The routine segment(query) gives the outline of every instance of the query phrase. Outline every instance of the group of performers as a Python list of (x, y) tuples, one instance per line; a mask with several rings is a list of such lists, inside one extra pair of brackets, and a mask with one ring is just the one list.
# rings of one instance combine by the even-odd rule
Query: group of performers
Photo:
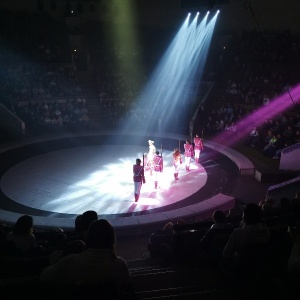
[[(160, 176), (163, 171), (163, 167), (162, 146), (161, 148), (161, 152), (157, 151), (153, 140), (148, 140), (149, 148), (149, 152), (143, 155), (143, 164), (140, 158), (136, 158), (136, 164), (133, 165), (133, 177), (134, 185), (135, 203), (139, 200), (140, 191), (143, 183), (146, 183), (145, 176), (145, 171), (149, 171), (151, 177), (154, 172), (154, 186), (156, 190), (160, 181)], [(194, 143), (194, 147), (190, 140), (186, 140), (184, 146), (184, 154), (186, 171), (190, 171), (190, 165), (192, 157), (194, 157), (196, 163), (199, 163), (200, 154), (203, 149), (203, 140), (196, 134), (193, 141)], [(182, 157), (179, 149), (175, 148), (173, 152), (173, 162), (172, 162), (174, 169), (174, 179), (179, 181), (179, 170), (182, 163)]]

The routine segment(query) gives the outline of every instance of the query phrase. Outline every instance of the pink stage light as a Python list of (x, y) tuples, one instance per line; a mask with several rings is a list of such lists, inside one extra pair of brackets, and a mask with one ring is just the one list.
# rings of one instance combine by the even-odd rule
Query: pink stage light
[(233, 145), (240, 141), (244, 137), (249, 135), (250, 132), (254, 126), (258, 127), (262, 125), (266, 120), (271, 119), (277, 116), (281, 113), (289, 109), (300, 101), (300, 84), (299, 84), (293, 88), (289, 91), (275, 98), (267, 105), (260, 108), (256, 111), (246, 116), (236, 124), (237, 128), (237, 132), (230, 132), (225, 131), (213, 138), (214, 141), (222, 144), (226, 143), (227, 146)]

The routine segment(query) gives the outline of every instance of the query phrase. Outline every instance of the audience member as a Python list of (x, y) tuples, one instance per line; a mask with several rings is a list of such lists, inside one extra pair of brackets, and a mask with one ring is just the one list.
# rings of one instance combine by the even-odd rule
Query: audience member
[(226, 258), (234, 258), (239, 256), (244, 247), (250, 244), (263, 244), (267, 243), (270, 237), (270, 232), (265, 223), (261, 223), (261, 209), (258, 205), (253, 203), (248, 203), (250, 204), (245, 205), (243, 213), (243, 222), (241, 227), (234, 229), (223, 251), (223, 256)]
[[(286, 141), (280, 133), (278, 133), (277, 136), (277, 140), (273, 145), (273, 155), (274, 153), (273, 159), (279, 159), (281, 157), (281, 153), (283, 149), (284, 148), (288, 146), (287, 142)], [(272, 154), (271, 152), (270, 154)]]
[(243, 223), (241, 227), (234, 229), (223, 251), (223, 267), (228, 276), (229, 280), (232, 284), (248, 284), (255, 281), (255, 282), (263, 280), (266, 268), (267, 248), (271, 235), (270, 231), (266, 224), (261, 222), (261, 208), (257, 205), (253, 203), (245, 205), (243, 213)]
[(75, 228), (79, 235), (78, 238), (80, 239), (86, 243), (87, 242), (88, 230), (90, 225), (93, 221), (98, 220), (98, 217), (97, 212), (96, 212), (92, 210), (87, 210), (89, 211), (85, 211), (80, 217), (76, 218)]
[(200, 251), (198, 255), (200, 262), (204, 260), (209, 260), (209, 262), (214, 264), (218, 266), (219, 262), (221, 261), (222, 255), (222, 251), (227, 243), (228, 239), (234, 228), (232, 224), (227, 223), (227, 218), (224, 212), (220, 210), (215, 210), (212, 217), (214, 223), (204, 234), (199, 243), (199, 249)]
[(255, 125), (251, 131), (245, 143), (246, 145), (251, 147), (255, 147), (258, 141), (259, 135), (259, 133), (257, 128)]
[(274, 152), (274, 146), (277, 141), (277, 138), (275, 134), (273, 134), (271, 139), (269, 141), (264, 147), (262, 152), (263, 152), (264, 155), (269, 156), (273, 156)]
[(101, 219), (92, 222), (89, 227), (87, 237), (87, 249), (77, 254), (68, 254), (60, 259), (52, 265), (45, 268), (40, 275), (40, 281), (47, 284), (64, 285), (68, 284), (79, 285), (93, 285), (97, 286), (102, 284), (113, 283), (119, 291), (129, 286), (130, 284), (130, 276), (127, 264), (123, 258), (116, 256), (115, 249), (115, 231), (112, 225), (107, 220)]
[(77, 254), (83, 252), (86, 248), (86, 244), (81, 240), (73, 240), (65, 244), (65, 246), (60, 250), (53, 251), (49, 256), (49, 263), (52, 264), (56, 263), (59, 259), (67, 255), (72, 254)]
[(12, 231), (7, 234), (6, 239), (9, 242), (13, 242), (17, 249), (20, 253), (20, 255), (32, 255), (37, 246), (36, 239), (33, 233), (33, 219), (31, 216), (27, 215), (22, 215), (24, 216), (19, 217)]
[(228, 238), (230, 233), (232, 232), (234, 228), (232, 224), (228, 223), (227, 222), (227, 218), (224, 212), (220, 210), (215, 210), (212, 216), (212, 218), (214, 223), (205, 233), (199, 243), (199, 246), (206, 250), (206, 251), (210, 251), (212, 241), (213, 241), (216, 236), (224, 235), (228, 235), (227, 239)]
[(167, 222), (162, 229), (155, 232), (151, 234), (148, 243), (148, 250), (152, 258), (160, 258), (162, 259), (162, 263), (165, 263), (165, 260), (169, 262), (173, 260), (173, 238), (175, 234), (173, 222)]

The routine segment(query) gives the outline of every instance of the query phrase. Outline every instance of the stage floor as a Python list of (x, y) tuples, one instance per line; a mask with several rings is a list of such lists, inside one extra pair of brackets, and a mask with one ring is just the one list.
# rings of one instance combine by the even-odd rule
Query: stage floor
[(133, 184), (133, 164), (136, 158), (141, 158), (148, 148), (136, 146), (122, 146), (121, 154), (119, 147), (109, 146), (85, 146), (68, 149), (64, 149), (35, 156), (12, 166), (3, 176), (0, 183), (1, 190), (7, 197), (20, 204), (39, 210), (64, 214), (80, 214), (87, 210), (94, 210), (100, 215), (123, 214), (136, 213), (157, 208), (161, 208), (180, 201), (194, 194), (204, 186), (207, 180), (207, 174), (203, 165), (192, 162), (190, 171), (186, 171), (183, 163), (180, 172), (180, 180), (174, 180), (172, 161), (172, 152), (168, 151), (163, 152), (164, 162), (164, 171), (158, 175), (159, 188), (155, 189), (154, 182), (156, 177), (155, 173), (151, 176), (149, 171), (145, 172), (146, 182), (142, 187), (139, 202), (134, 203)]
[(148, 153), (148, 146), (134, 145), (123, 145), (109, 144), (104, 141), (99, 144), (99, 138), (91, 140), (84, 138), (80, 140), (76, 138), (45, 140), (13, 147), (8, 151), (0, 152), (0, 173), (1, 177), (0, 186), (0, 220), (10, 222), (15, 221), (21, 214), (28, 214), (33, 216), (36, 224), (47, 227), (65, 226), (72, 227), (76, 216), (88, 210), (95, 210), (100, 218), (114, 219), (119, 218), (127, 219), (127, 226), (129, 218), (144, 215), (151, 215), (163, 212), (167, 212), (189, 206), (208, 199), (220, 193), (228, 195), (234, 194), (240, 177), (238, 168), (228, 157), (207, 147), (201, 154), (200, 163), (191, 162), (190, 171), (186, 171), (183, 162), (179, 174), (179, 181), (174, 180), (172, 162), (172, 153), (173, 145), (163, 150), (164, 170), (159, 179), (159, 189), (154, 188), (155, 175), (151, 175), (146, 171), (146, 184), (143, 185), (139, 201), (135, 203), (132, 176), (132, 167), (137, 157), (142, 158), (143, 153)]

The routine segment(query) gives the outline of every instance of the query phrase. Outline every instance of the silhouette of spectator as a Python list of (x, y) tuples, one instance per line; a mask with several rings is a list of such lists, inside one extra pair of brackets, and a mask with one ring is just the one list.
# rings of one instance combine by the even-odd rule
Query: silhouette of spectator
[(29, 255), (35, 249), (37, 244), (36, 242), (36, 238), (33, 233), (33, 219), (31, 216), (27, 215), (22, 215), (24, 216), (19, 217), (12, 231), (7, 234), (6, 239), (8, 242), (12, 242), (21, 255)]
[(231, 283), (240, 286), (251, 284), (255, 282), (261, 282), (266, 275), (266, 270), (268, 269), (267, 262), (268, 262), (267, 257), (269, 243), (271, 236), (270, 231), (266, 224), (261, 222), (261, 208), (257, 205), (253, 203), (249, 203), (244, 207), (243, 216), (243, 225), (240, 227), (233, 230), (225, 247), (223, 250), (223, 255), (224, 259), (222, 264), (223, 268), (227, 273), (227, 277)]
[(92, 285), (111, 284), (115, 285), (118, 290), (120, 290), (130, 285), (130, 275), (126, 261), (122, 258), (117, 256), (115, 252), (115, 231), (112, 225), (107, 220), (101, 219), (92, 222), (89, 228), (87, 236), (87, 249), (77, 254), (70, 254), (60, 259), (54, 264), (45, 268), (40, 275), (41, 282), (51, 284), (60, 284), (83, 285)]
[(148, 243), (148, 249), (150, 254), (152, 258), (162, 258), (162, 259), (164, 263), (166, 259), (167, 260), (169, 261), (173, 259), (173, 237), (175, 234), (174, 228), (174, 224), (173, 222), (169, 222), (164, 225), (163, 229), (156, 231), (157, 232), (151, 234)]
[(49, 255), (49, 260), (50, 264), (54, 264), (56, 262), (61, 258), (67, 255), (71, 254), (75, 254), (80, 253), (86, 249), (86, 244), (81, 240), (73, 240), (69, 242), (65, 244), (65, 245), (62, 249), (54, 251)]
[(85, 211), (80, 217), (76, 218), (75, 223), (75, 228), (78, 233), (78, 238), (82, 240), (86, 243), (87, 241), (88, 228), (93, 221), (98, 220), (98, 217), (97, 212), (96, 212), (92, 210), (87, 210), (89, 211)]
[(273, 197), (268, 196), (263, 200), (258, 203), (260, 204), (258, 204), (262, 211), (262, 218), (266, 218), (271, 217), (276, 213), (276, 210), (274, 209), (275, 201)]
[(220, 210), (215, 210), (212, 216), (212, 218), (214, 223), (206, 232), (198, 244), (206, 250), (210, 250), (211, 243), (214, 239), (216, 236), (223, 235), (228, 235), (232, 232), (233, 228), (232, 224), (228, 223), (227, 222), (227, 218), (224, 212)]
[(223, 256), (226, 258), (232, 258), (237, 257), (246, 245), (253, 244), (263, 244), (267, 243), (270, 237), (270, 232), (265, 223), (261, 223), (261, 209), (258, 205), (253, 203), (248, 203), (250, 204), (245, 205), (243, 213), (243, 223), (241, 227), (234, 229), (230, 236), (228, 241), (223, 251)]

